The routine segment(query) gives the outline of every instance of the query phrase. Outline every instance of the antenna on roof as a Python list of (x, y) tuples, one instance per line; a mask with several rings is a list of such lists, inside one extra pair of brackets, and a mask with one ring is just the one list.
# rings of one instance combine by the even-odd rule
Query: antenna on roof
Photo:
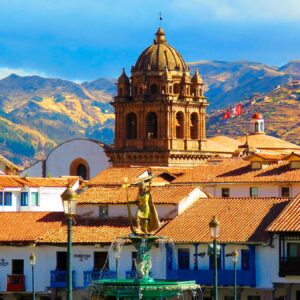
[(163, 20), (162, 16), (162, 12), (160, 10), (159, 15), (159, 19), (160, 23), (159, 21), (159, 27), (161, 27), (162, 21)]

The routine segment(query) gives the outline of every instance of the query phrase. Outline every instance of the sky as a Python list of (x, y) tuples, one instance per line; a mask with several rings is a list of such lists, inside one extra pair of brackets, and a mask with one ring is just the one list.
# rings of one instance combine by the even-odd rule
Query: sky
[(0, 0), (1, 13), (0, 24), (0, 79), (12, 73), (25, 76), (35, 74), (48, 77), (55, 77), (78, 81), (94, 80), (100, 77), (118, 77), (124, 66), (128, 73), (142, 51), (153, 42), (155, 32), (160, 25), (159, 16), (161, 10), (163, 18), (162, 23), (168, 42), (179, 51), (187, 62), (203, 60), (221, 60), (228, 61), (247, 60), (279, 66), (291, 60), (300, 59), (300, 4), (298, 0), (146, 0)]

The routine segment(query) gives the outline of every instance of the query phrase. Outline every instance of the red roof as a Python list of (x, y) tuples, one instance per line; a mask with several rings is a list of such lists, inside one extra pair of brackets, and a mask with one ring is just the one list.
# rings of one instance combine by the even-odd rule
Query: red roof
[(291, 169), (289, 166), (289, 161), (281, 161), (275, 164), (272, 164), (262, 169), (256, 170), (251, 169), (251, 162), (240, 158), (232, 158), (230, 159), (225, 159), (219, 163), (204, 164), (196, 167), (172, 182), (174, 183), (197, 183), (201, 184), (208, 183), (257, 183), (280, 182), (286, 183), (293, 182), (300, 182), (300, 169)]
[(256, 119), (263, 119), (263, 116), (259, 113), (255, 112), (257, 113), (254, 113), (251, 119), (253, 120)]
[[(127, 193), (125, 188), (117, 186), (116, 187), (106, 186), (91, 186), (86, 191), (79, 195), (78, 200), (78, 204), (123, 204), (127, 203)], [(195, 185), (177, 185), (170, 184), (163, 186), (151, 186), (151, 193), (154, 203), (159, 204), (176, 204), (188, 195), (193, 190), (199, 186)], [(129, 195), (129, 199), (133, 200), (137, 198), (138, 191), (138, 187), (131, 187), (128, 189)]]
[(284, 210), (268, 228), (268, 231), (273, 232), (300, 232), (300, 195), (297, 196), (297, 197), (293, 199), (290, 203)]
[(268, 240), (268, 234), (266, 229), (275, 219), (291, 200), (284, 198), (205, 198), (196, 202), (188, 209), (183, 213), (172, 220), (156, 234), (171, 237), (177, 243), (210, 243), (211, 239), (208, 225), (214, 215), (220, 222), (220, 233), (219, 242), (226, 243), (259, 243)]

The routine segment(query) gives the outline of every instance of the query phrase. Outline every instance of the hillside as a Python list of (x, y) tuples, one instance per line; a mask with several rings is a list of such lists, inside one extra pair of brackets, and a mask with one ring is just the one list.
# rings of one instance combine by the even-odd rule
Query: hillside
[(254, 92), (265, 93), (270, 91), (278, 85), (287, 83), (291, 76), (295, 79), (300, 79), (300, 61), (292, 61), (281, 67), (276, 67), (254, 62), (242, 61), (232, 62), (212, 61), (190, 62), (190, 67), (192, 71), (196, 68), (198, 68), (201, 75), (203, 76), (206, 92), (205, 94), (209, 101), (209, 111), (227, 106), (244, 98), (251, 97)]
[(223, 121), (223, 116), (226, 110), (220, 110), (210, 114), (207, 120), (207, 133), (209, 137), (217, 135), (226, 135), (231, 137), (235, 137), (239, 135), (243, 135), (250, 130), (250, 120), (254, 112), (259, 112), (263, 115), (265, 122), (265, 129), (266, 133), (274, 136), (279, 137), (300, 145), (300, 82), (297, 84), (290, 84), (278, 87), (266, 94), (257, 94), (247, 100), (243, 100), (243, 112), (242, 116), (231, 118)]
[(109, 102), (112, 96), (104, 90), (95, 91), (92, 86), (86, 86), (60, 79), (44, 78), (37, 76), (33, 76), (23, 77), (13, 74), (8, 77), (0, 80), (0, 121), (1, 125), (0, 142), (0, 149), (3, 154), (17, 163), (19, 163), (29, 158), (44, 156), (47, 152), (57, 144), (71, 138), (80, 137), (88, 137), (102, 140), (107, 143), (111, 142), (113, 134), (113, 111)]
[[(58, 143), (77, 137), (84, 137), (96, 139), (109, 144), (113, 141), (114, 116), (112, 107), (109, 103), (115, 93), (115, 85), (116, 79), (110, 78), (100, 78), (96, 80), (80, 84), (65, 80), (53, 78), (45, 78), (38, 76), (27, 76), (23, 77), (13, 74), (0, 81), (0, 153), (17, 163), (21, 164), (26, 161), (44, 157), (46, 153)], [(286, 84), (292, 75), (293, 79), (300, 78), (300, 61), (292, 61), (281, 67), (274, 67), (263, 64), (244, 61), (236, 62), (208, 61), (190, 63), (192, 72), (197, 67), (204, 80), (207, 99), (210, 105), (208, 110), (212, 115), (209, 119), (208, 135), (216, 134), (215, 124), (220, 124), (215, 111), (252, 96), (255, 92), (268, 93), (279, 84)], [(288, 140), (295, 137), (288, 129), (290, 125), (296, 126), (294, 120), (287, 119), (279, 125), (272, 125), (269, 130), (273, 134), (278, 136), (283, 134)], [(272, 110), (277, 109), (281, 111), (277, 113), (285, 116), (296, 113), (288, 110), (298, 109), (296, 100), (293, 104), (289, 103), (282, 106), (275, 104), (273, 108), (267, 106), (262, 108), (268, 116), (273, 114)], [(237, 134), (235, 126), (230, 127), (230, 123), (236, 120), (229, 120), (224, 131), (231, 135)], [(245, 111), (244, 117), (251, 113), (251, 109)]]

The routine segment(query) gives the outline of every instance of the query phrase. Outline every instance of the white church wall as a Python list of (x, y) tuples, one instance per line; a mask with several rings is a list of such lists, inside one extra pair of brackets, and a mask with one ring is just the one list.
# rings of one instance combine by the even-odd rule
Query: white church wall
[(43, 175), (43, 170), (42, 172), (43, 166), (43, 161), (38, 161), (33, 164), (33, 165), (28, 168), (24, 169), (20, 174), (20, 176), (40, 177), (44, 176)]
[(90, 179), (96, 175), (101, 171), (109, 166), (108, 158), (104, 152), (103, 148), (97, 143), (90, 140), (80, 139), (76, 139), (64, 143), (60, 145), (51, 152), (48, 156), (46, 162), (46, 175), (50, 174), (54, 177), (58, 177), (62, 175), (70, 175), (70, 166), (73, 161), (78, 158), (82, 158), (88, 163), (90, 170)]

